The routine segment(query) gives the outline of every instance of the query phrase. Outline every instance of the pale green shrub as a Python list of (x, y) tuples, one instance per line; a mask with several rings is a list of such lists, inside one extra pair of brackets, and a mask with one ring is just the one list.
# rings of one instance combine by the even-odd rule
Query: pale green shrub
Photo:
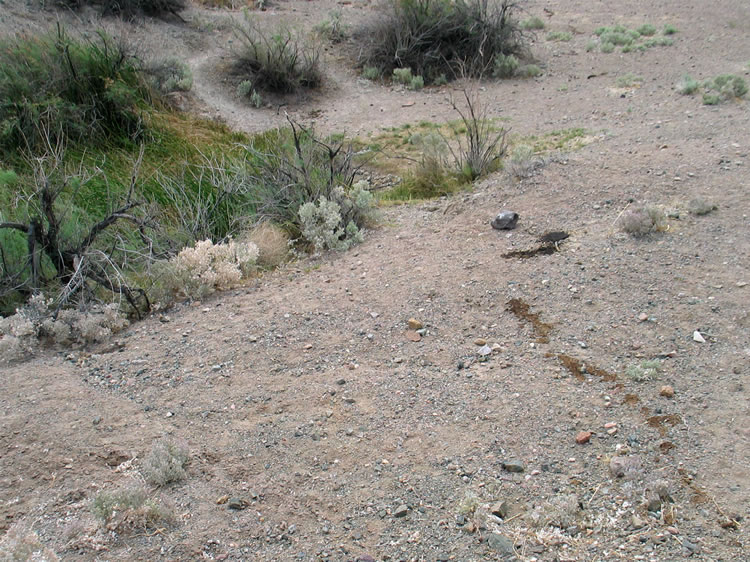
[(682, 95), (690, 95), (694, 93), (699, 90), (700, 86), (700, 82), (694, 79), (689, 75), (685, 74), (676, 87), (677, 92)]
[(376, 67), (371, 66), (363, 67), (362, 74), (363, 78), (373, 81), (378, 79), (380, 76), (380, 70)]
[(499, 53), (494, 57), (493, 77), (498, 78), (509, 78), (514, 75), (520, 64), (518, 59), (513, 55), (506, 55)]
[(526, 19), (525, 19), (520, 22), (519, 27), (523, 30), (541, 30), (545, 28), (545, 24), (541, 18), (537, 16), (532, 16)]
[(393, 70), (392, 78), (394, 82), (406, 85), (410, 84), (413, 78), (412, 72), (410, 68), (397, 68)]
[(148, 483), (157, 486), (163, 486), (169, 483), (176, 482), (183, 480), (186, 476), (185, 466), (189, 458), (189, 451), (186, 444), (169, 440), (161, 440), (154, 443), (150, 452), (144, 461), (142, 469), (143, 476)]
[(409, 89), (414, 90), (421, 90), (424, 86), (424, 81), (422, 76), (414, 76), (409, 83)]
[(363, 234), (358, 225), (363, 223), (370, 212), (373, 196), (367, 189), (367, 182), (359, 181), (347, 192), (341, 185), (331, 190), (330, 197), (320, 196), (317, 202), (308, 202), (300, 207), (299, 214), (303, 237), (315, 247), (316, 251), (323, 251), (327, 250), (342, 251), (347, 249), (363, 240)]
[(661, 371), (661, 363), (656, 360), (647, 360), (637, 364), (629, 365), (626, 369), (626, 375), (637, 382), (641, 382), (656, 379), (659, 375)]

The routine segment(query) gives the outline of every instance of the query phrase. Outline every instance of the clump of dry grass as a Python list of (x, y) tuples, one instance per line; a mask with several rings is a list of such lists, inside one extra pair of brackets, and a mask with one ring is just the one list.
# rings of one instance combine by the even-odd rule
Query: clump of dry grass
[(289, 242), (290, 238), (287, 232), (280, 227), (268, 221), (263, 221), (253, 228), (246, 237), (247, 241), (253, 243), (258, 249), (258, 256), (257, 261), (258, 265), (267, 268), (274, 268), (280, 265), (287, 259), (289, 252)]
[(653, 206), (639, 206), (631, 209), (622, 215), (619, 222), (620, 229), (624, 232), (636, 237), (642, 237), (654, 232), (659, 232), (667, 229), (667, 219), (665, 214), (659, 207)]
[(717, 205), (714, 204), (702, 198), (694, 198), (689, 202), (688, 207), (689, 212), (694, 215), (700, 216), (708, 214), (717, 209)]

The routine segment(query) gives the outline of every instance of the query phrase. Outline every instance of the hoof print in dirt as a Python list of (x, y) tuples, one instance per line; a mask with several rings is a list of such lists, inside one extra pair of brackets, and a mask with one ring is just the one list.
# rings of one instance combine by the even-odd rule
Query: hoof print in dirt
[(510, 211), (501, 211), (491, 222), (492, 228), (499, 230), (510, 230), (516, 228), (519, 217), (518, 213)]

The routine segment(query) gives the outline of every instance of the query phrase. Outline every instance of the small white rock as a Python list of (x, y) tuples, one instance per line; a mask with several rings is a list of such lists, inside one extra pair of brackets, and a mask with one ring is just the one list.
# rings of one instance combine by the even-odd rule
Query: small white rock
[(693, 339), (695, 342), (702, 343), (706, 343), (706, 341), (702, 334), (698, 331), (696, 329), (693, 334)]

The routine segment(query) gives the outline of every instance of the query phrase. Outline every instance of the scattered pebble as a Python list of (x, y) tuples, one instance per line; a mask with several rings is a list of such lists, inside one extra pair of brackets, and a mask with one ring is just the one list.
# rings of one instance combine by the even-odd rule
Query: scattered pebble
[(592, 434), (591, 432), (587, 431), (580, 431), (576, 436), (576, 443), (580, 444), (584, 444), (589, 442), (591, 438)]
[(403, 517), (407, 515), (409, 510), (408, 506), (405, 504), (401, 504), (395, 509), (393, 513), (394, 517), (399, 518)]
[(520, 473), (524, 472), (525, 467), (522, 461), (518, 460), (511, 460), (503, 463), (502, 465), (505, 470), (509, 472)]
[(671, 398), (673, 397), (675, 393), (674, 388), (670, 385), (665, 385), (661, 387), (659, 394), (664, 397)]
[(415, 330), (413, 331), (419, 330), (423, 328), (423, 323), (420, 321), (414, 318), (410, 318), (407, 323), (410, 330)]
[(693, 334), (693, 339), (695, 342), (702, 343), (706, 343), (706, 341), (701, 332), (696, 330)]

